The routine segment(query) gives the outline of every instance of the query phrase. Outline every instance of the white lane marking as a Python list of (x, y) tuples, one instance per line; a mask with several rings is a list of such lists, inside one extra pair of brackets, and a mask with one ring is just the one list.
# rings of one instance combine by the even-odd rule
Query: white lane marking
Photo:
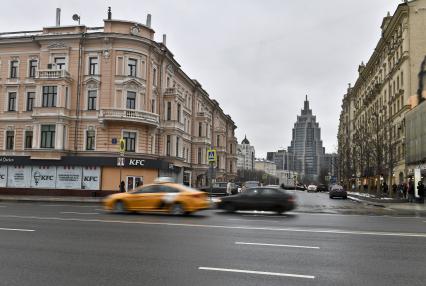
[(296, 278), (315, 279), (315, 276), (307, 275), (294, 274), (284, 273), (271, 272), (257, 271), (248, 270), (234, 269), (222, 268), (202, 267), (198, 267), (199, 270), (215, 271), (228, 272), (240, 273), (253, 274), (263, 275), (276, 276), (292, 277)]
[(229, 219), (227, 220), (236, 221), (248, 221), (246, 222), (252, 221), (257, 222), (255, 221), (262, 222), (281, 222), (283, 221), (269, 220), (265, 220), (259, 219), (259, 220), (243, 219)]
[(296, 212), (286, 212), (286, 214), (293, 215), (309, 215), (316, 216), (320, 215), (325, 216), (336, 216), (351, 217), (349, 216), (358, 217), (362, 217), (381, 218), (385, 217), (388, 218), (392, 218), (411, 219), (423, 219), (423, 217), (411, 217), (403, 216), (383, 215), (372, 215), (352, 214), (342, 214), (322, 213), (316, 213)]
[(95, 206), (80, 205), (64, 204), (41, 204), (38, 206), (49, 207), (68, 207), (72, 208), (73, 207), (88, 208), (92, 208)]
[(314, 246), (307, 246), (293, 245), (275, 244), (259, 243), (241, 242), (235, 242), (235, 244), (240, 245), (249, 245), (264, 246), (281, 247), (296, 248), (313, 249), (320, 249), (320, 247)]
[(288, 216), (282, 215), (261, 215), (253, 214), (251, 215), (243, 215), (241, 216), (248, 217), (274, 217), (285, 218)]
[(126, 224), (156, 225), (177, 226), (208, 228), (233, 229), (244, 230), (264, 230), (268, 231), (291, 232), (320, 233), (337, 234), (371, 235), (378, 236), (389, 236), (412, 237), (419, 237), (426, 238), (426, 233), (414, 233), (392, 232), (368, 231), (354, 231), (350, 230), (328, 229), (292, 228), (294, 227), (286, 228), (265, 227), (243, 226), (210, 225), (197, 224), (175, 223), (154, 222), (142, 221), (131, 221), (113, 220), (91, 219), (68, 218), (52, 217), (23, 216), (12, 215), (0, 215), (0, 217), (5, 218), (33, 219), (42, 220), (74, 221), (83, 222), (117, 223)]
[(20, 229), (4, 228), (0, 228), (0, 230), (9, 231), (13, 231), (28, 232), (33, 232), (36, 230), (26, 229)]
[(87, 215), (96, 215), (100, 213), (91, 212), (93, 213), (89, 213), (73, 212), (59, 212), (62, 214), (72, 214)]

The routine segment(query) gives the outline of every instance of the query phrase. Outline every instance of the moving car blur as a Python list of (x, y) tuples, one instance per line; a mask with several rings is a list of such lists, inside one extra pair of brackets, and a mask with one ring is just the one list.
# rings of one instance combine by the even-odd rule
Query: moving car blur
[(345, 189), (340, 185), (335, 184), (331, 186), (330, 185), (329, 195), (330, 199), (332, 199), (336, 197), (340, 197), (344, 199), (347, 199), (347, 193)]
[(283, 189), (272, 187), (257, 187), (255, 188), (247, 189), (245, 192), (235, 195), (224, 197), (218, 200), (217, 205), (218, 209), (223, 209), (229, 212), (234, 212), (240, 210), (274, 211), (279, 214), (294, 209), (296, 205), (295, 197)]
[(209, 208), (210, 204), (206, 193), (180, 184), (171, 182), (167, 180), (162, 179), (156, 181), (156, 183), (140, 187), (126, 193), (120, 193), (111, 195), (105, 198), (103, 202), (105, 209), (117, 213), (121, 213), (129, 211), (154, 212), (169, 213), (175, 215), (189, 214), (198, 211)]

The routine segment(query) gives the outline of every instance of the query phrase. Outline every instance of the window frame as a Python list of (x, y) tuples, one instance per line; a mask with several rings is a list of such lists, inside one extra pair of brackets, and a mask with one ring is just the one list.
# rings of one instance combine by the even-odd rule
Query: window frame
[[(26, 102), (26, 111), (33, 111), (35, 100), (35, 91), (27, 91)], [(32, 94), (31, 98), (30, 95), (30, 94)]]
[[(96, 56), (89, 56), (89, 69), (88, 74), (91, 75), (98, 75), (99, 58)], [(92, 61), (94, 60), (95, 62)]]
[[(34, 78), (36, 77), (36, 73), (38, 65), (38, 60), (36, 59), (32, 59), (28, 61), (29, 68), (28, 73), (28, 77), (30, 78)], [(35, 63), (35, 65), (31, 65), (34, 63)]]
[[(135, 131), (123, 131), (122, 133), (122, 137), (125, 141), (125, 152), (137, 152), (137, 141), (138, 133)], [(129, 137), (131, 136), (129, 135), (134, 134), (134, 138)], [(129, 148), (129, 147), (133, 147), (134, 148)], [(132, 140), (129, 140), (130, 139)]]
[[(14, 150), (15, 144), (15, 130), (6, 130), (5, 139), (5, 150)], [(11, 134), (12, 134), (12, 136), (8, 135)]]
[[(10, 63), (10, 65), (9, 78), (14, 79), (18, 78), (18, 72), (19, 64), (19, 60), (11, 60)], [(16, 67), (15, 65), (16, 63)]]
[[(91, 89), (87, 91), (87, 109), (88, 111), (92, 111), (97, 110), (97, 90), (93, 89)], [(95, 96), (91, 96), (94, 92)]]
[[(87, 151), (94, 151), (96, 148), (96, 130), (87, 129), (85, 133), (86, 140), (85, 141), (86, 144), (85, 145), (86, 148), (84, 149)], [(93, 131), (93, 136), (89, 136), (89, 132), (92, 133)]]
[[(40, 126), (40, 148), (45, 149), (54, 149), (55, 147), (56, 129), (56, 125), (54, 124), (44, 124)], [(54, 129), (55, 130), (43, 130), (43, 127), (52, 127), (53, 125)]]
[(137, 68), (138, 60), (134, 58), (128, 58), (127, 63), (127, 68), (128, 70), (127, 75), (130, 77), (137, 77)]
[[(8, 102), (7, 111), (12, 112), (16, 112), (17, 110), (17, 92), (15, 91), (11, 91), (9, 92), (8, 93)], [(12, 98), (11, 95), (14, 95)]]
[[(24, 149), (30, 149), (34, 148), (31, 146), (34, 144), (32, 144), (34, 136), (33, 131), (34, 130), (25, 130), (24, 133)], [(28, 136), (28, 133), (31, 133), (31, 136)], [(29, 141), (28, 138), (31, 138)]]
[[(126, 109), (130, 109), (135, 110), (136, 108), (136, 101), (137, 93), (134, 91), (127, 91), (126, 96)], [(134, 96), (134, 98), (129, 98), (129, 94), (133, 94)], [(129, 108), (129, 102), (133, 104), (133, 109), (131, 105)], [(130, 101), (128, 100), (131, 99)]]
[[(53, 85), (51, 86), (42, 86), (42, 107), (46, 107), (47, 108), (52, 107), (56, 107), (57, 101), (57, 86)], [(50, 89), (51, 87), (53, 90), (54, 91), (49, 91)], [(47, 92), (45, 91), (46, 89), (47, 91)]]

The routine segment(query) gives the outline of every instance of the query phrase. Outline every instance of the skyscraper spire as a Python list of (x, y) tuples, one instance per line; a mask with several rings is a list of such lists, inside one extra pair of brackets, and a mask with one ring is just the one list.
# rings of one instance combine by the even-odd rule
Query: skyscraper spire
[(309, 109), (309, 102), (306, 94), (304, 105), (304, 111), (308, 111)]

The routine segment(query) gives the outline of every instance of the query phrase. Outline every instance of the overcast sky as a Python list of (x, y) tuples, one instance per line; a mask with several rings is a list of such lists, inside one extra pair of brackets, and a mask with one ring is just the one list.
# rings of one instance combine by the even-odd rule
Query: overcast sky
[(290, 145), (292, 128), (301, 109), (306, 93), (322, 130), (322, 139), (327, 152), (335, 152), (337, 148), (337, 132), (341, 101), (348, 83), (354, 83), (357, 77), (357, 68), (361, 61), (367, 61), (379, 40), (381, 22), (387, 11), (394, 12), (400, 0), (314, 0), (297, 1), (279, 0), (177, 0), (173, 1), (159, 0), (129, 1), (122, 0), (74, 1), (31, 1), (15, 0), (1, 6), (0, 31), (32, 30), (55, 25), (55, 8), (62, 8), (61, 25), (72, 25), (71, 17), (75, 12), (81, 16), (81, 23), (88, 26), (102, 26), (108, 6), (112, 7), (113, 19), (130, 20), (145, 23), (147, 13), (152, 13), (152, 26), (156, 33), (156, 40), (161, 41), (163, 32), (167, 34), (167, 45), (186, 73), (199, 81), (210, 96), (218, 101), (225, 112), (231, 115), (237, 126), (236, 136), (240, 142), (245, 134), (256, 150), (256, 157), (265, 157), (267, 151), (273, 151)]

